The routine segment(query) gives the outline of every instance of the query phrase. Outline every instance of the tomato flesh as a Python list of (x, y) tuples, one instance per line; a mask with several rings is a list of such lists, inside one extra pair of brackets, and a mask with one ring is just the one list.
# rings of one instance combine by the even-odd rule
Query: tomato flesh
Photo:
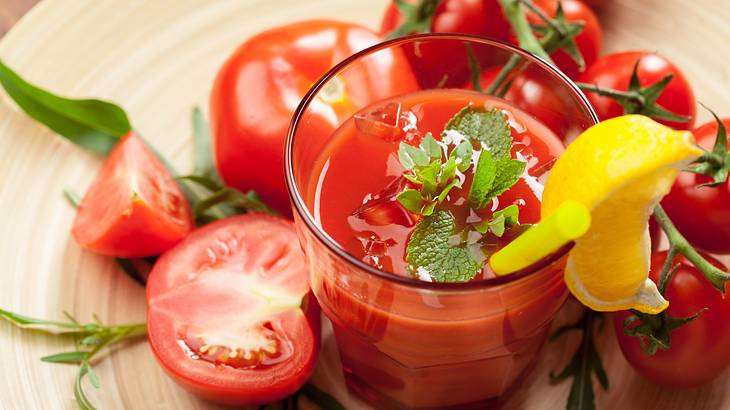
[[(614, 315), (614, 323), (619, 344), (624, 355), (633, 368), (644, 377), (661, 385), (684, 388), (698, 386), (711, 381), (726, 369), (730, 363), (730, 325), (727, 319), (730, 314), (730, 299), (724, 298), (721, 293), (712, 287), (702, 274), (681, 255), (672, 262), (680, 265), (667, 287), (666, 297), (670, 302), (667, 312), (672, 317), (689, 317), (706, 308), (698, 318), (674, 330), (671, 334), (671, 344), (669, 350), (659, 350), (651, 357), (642, 350), (639, 338), (623, 334), (623, 322), (630, 314), (626, 312), (619, 312)], [(667, 252), (661, 252), (652, 257), (650, 278), (657, 283)], [(727, 270), (720, 262), (709, 256), (705, 255), (716, 267)]]
[(78, 244), (91, 251), (117, 257), (143, 257), (157, 255), (167, 250), (183, 239), (194, 228), (190, 207), (179, 187), (161, 162), (137, 135), (131, 132), (119, 141), (105, 161), (100, 171), (81, 202), (73, 225), (72, 234)]
[[(730, 180), (716, 187), (707, 187), (702, 185), (712, 182), (709, 177), (687, 172), (681, 172), (668, 195), (663, 199), (662, 203), (667, 213), (680, 231), (689, 241), (694, 246), (710, 253), (730, 254)], [(715, 143), (718, 126), (714, 120), (693, 131), (698, 144), (708, 150), (712, 150)], [(723, 119), (726, 128), (730, 130), (730, 119)]]
[(281, 218), (258, 214), (251, 214), (221, 220), (199, 229), (159, 259), (150, 275), (147, 288), (149, 339), (154, 355), (172, 378), (192, 392), (212, 401), (234, 405), (249, 405), (267, 403), (286, 397), (299, 389), (309, 376), (316, 360), (319, 337), (319, 312), (309, 293), (308, 268), (291, 223)]

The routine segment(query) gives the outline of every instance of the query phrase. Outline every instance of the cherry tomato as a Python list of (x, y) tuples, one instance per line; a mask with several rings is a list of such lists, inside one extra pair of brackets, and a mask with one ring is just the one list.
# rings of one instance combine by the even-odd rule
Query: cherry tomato
[(282, 218), (259, 214), (249, 214), (216, 221), (194, 232), (181, 243), (161, 256), (151, 272), (147, 286), (148, 336), (154, 355), (172, 378), (188, 390), (208, 400), (230, 405), (251, 405), (273, 402), (289, 395), (299, 389), (308, 378), (315, 364), (319, 341), (319, 310), (311, 295), (308, 280), (308, 268), (292, 223)]
[[(436, 7), (429, 32), (440, 33), (458, 33), (482, 36), (504, 41), (509, 39), (511, 30), (508, 22), (504, 16), (498, 0), (444, 0)], [(422, 44), (405, 48), (407, 56), (413, 67), (420, 84), (424, 87), (433, 87), (440, 85), (448, 87), (459, 86), (465, 82), (470, 73), (466, 51), (463, 47), (454, 43), (448, 44)], [(404, 17), (393, 1), (384, 14), (381, 25), (381, 34), (386, 35), (404, 23)], [(488, 59), (489, 56), (477, 55), (480, 60)], [(415, 0), (409, 0), (408, 3), (415, 3)]]
[[(711, 253), (730, 254), (730, 180), (717, 187), (704, 187), (700, 185), (712, 182), (709, 177), (688, 172), (681, 172), (668, 195), (663, 199), (662, 203), (667, 213), (680, 231), (694, 246)], [(712, 150), (715, 143), (718, 125), (714, 120), (693, 131), (698, 144), (708, 150)], [(723, 124), (730, 130), (730, 119), (724, 119)]]
[[(562, 139), (565, 135), (566, 130), (570, 128), (570, 119), (566, 115), (565, 99), (554, 93), (547, 84), (536, 75), (528, 73), (522, 73), (514, 79), (504, 98), (536, 118)], [(496, 67), (484, 71), (480, 77), (480, 83), (483, 89), (487, 90), (500, 72), (501, 67)], [(471, 89), (472, 85), (468, 83), (463, 87)]]
[[(603, 31), (599, 21), (594, 12), (580, 0), (560, 0), (567, 22), (584, 22), (584, 28), (574, 39), (577, 46), (585, 62), (585, 67), (589, 66), (598, 59), (603, 45)], [(581, 73), (579, 65), (563, 50), (558, 50), (550, 55), (557, 67), (571, 78), (576, 79)], [(535, 4), (551, 17), (555, 17), (559, 0), (535, 0)], [(528, 21), (532, 24), (545, 25), (544, 21), (536, 14), (532, 12), (527, 12)]]
[[(639, 61), (637, 72), (640, 84), (644, 87), (655, 83), (668, 75), (673, 75), (673, 79), (667, 86), (657, 100), (657, 104), (671, 112), (691, 118), (688, 122), (678, 122), (662, 120), (657, 121), (676, 129), (692, 129), (695, 120), (696, 108), (696, 102), (693, 90), (683, 73), (673, 64), (661, 55), (643, 51), (629, 51), (607, 55), (598, 60), (580, 77), (579, 81), (617, 90), (624, 91), (628, 89), (634, 66)], [(588, 91), (586, 95), (602, 121), (603, 120), (623, 115), (624, 111), (622, 107), (610, 98), (599, 96)]]
[[(229, 58), (219, 70), (211, 95), (211, 121), (217, 166), (222, 177), (227, 184), (244, 191), (253, 189), (271, 206), (285, 215), (291, 214), (283, 172), (283, 153), (284, 141), (291, 116), (304, 95), (314, 83), (332, 67), (349, 56), (380, 41), (379, 35), (369, 29), (349, 23), (330, 21), (305, 21), (284, 26), (260, 33), (242, 44)], [(344, 94), (360, 105), (413, 90), (417, 87), (403, 55), (393, 53), (390, 58), (372, 59), (360, 69), (350, 71), (344, 86)], [(322, 132), (329, 135), (339, 123), (335, 118), (353, 114), (346, 103), (337, 113), (325, 110), (321, 114)]]
[(119, 141), (106, 159), (101, 169), (81, 202), (73, 224), (72, 235), (79, 245), (91, 251), (107, 255), (126, 258), (158, 255), (182, 240), (193, 228), (192, 214), (188, 203), (180, 189), (165, 167), (136, 134), (130, 132)]
[[(671, 334), (671, 344), (668, 350), (659, 350), (651, 357), (642, 350), (639, 338), (626, 335), (623, 331), (623, 321), (631, 314), (627, 312), (619, 312), (614, 315), (614, 323), (619, 344), (624, 355), (634, 369), (644, 377), (659, 384), (672, 387), (693, 387), (709, 382), (720, 374), (730, 363), (730, 351), (727, 347), (730, 343), (730, 299), (724, 299), (721, 293), (714, 289), (701, 273), (682, 256), (678, 256), (673, 263), (680, 263), (680, 268), (673, 276), (667, 288), (666, 296), (670, 303), (667, 311), (670, 317), (682, 318), (691, 316), (704, 308), (708, 308), (698, 318), (674, 330)], [(652, 256), (650, 278), (657, 282), (667, 255), (665, 251)], [(717, 267), (727, 270), (720, 262), (705, 255)]]

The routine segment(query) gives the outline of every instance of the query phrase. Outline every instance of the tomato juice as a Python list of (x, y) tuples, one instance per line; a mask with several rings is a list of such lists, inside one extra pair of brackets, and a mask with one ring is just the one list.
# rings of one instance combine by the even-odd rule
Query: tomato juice
[[(488, 207), (475, 211), (466, 204), (474, 168), (461, 175), (461, 188), (453, 188), (438, 207), (453, 214), (457, 232), (477, 219), (488, 219), (497, 210), (513, 204), (519, 208), (519, 224), (506, 230), (503, 235), (479, 242), (485, 257), (514, 238), (529, 224), (539, 220), (542, 181), (564, 146), (555, 134), (537, 120), (504, 100), (471, 91), (447, 89), (411, 93), (365, 107), (341, 125), (313, 163), (303, 195), (316, 223), (349, 254), (350, 262), (334, 256), (307, 231), (299, 231), (312, 268), (312, 288), (327, 316), (331, 319), (348, 387), (379, 408), (482, 408), (497, 401), (528, 371), (544, 341), (551, 321), (567, 295), (562, 278), (564, 252), (512, 276), (495, 278), (487, 265), (466, 283), (443, 283), (421, 274), (405, 260), (406, 248), (414, 228), (424, 216), (407, 210), (396, 200), (396, 195), (413, 183), (403, 179), (405, 169), (398, 158), (399, 143), (418, 145), (429, 131), (445, 151), (456, 136), (442, 132), (446, 123), (466, 105), (486, 110), (495, 109), (506, 117), (513, 138), (511, 157), (526, 163), (525, 170), (513, 187), (492, 200)], [(368, 265), (355, 265), (353, 259)]]

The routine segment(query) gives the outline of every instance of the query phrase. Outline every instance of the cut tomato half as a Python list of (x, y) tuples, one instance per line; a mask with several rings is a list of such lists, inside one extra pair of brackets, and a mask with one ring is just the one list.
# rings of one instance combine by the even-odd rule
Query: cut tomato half
[(81, 202), (73, 225), (72, 234), (78, 245), (97, 253), (124, 258), (153, 256), (160, 254), (181, 241), (194, 228), (190, 207), (179, 187), (163, 164), (136, 134), (130, 132), (118, 142), (105, 161), (100, 171)]
[(170, 376), (189, 391), (215, 402), (232, 405), (253, 405), (273, 402), (292, 394), (304, 384), (314, 367), (318, 349), (320, 328), (318, 307), (311, 296), (307, 265), (292, 223), (282, 218), (260, 214), (249, 214), (217, 221), (194, 232), (178, 245), (161, 256), (151, 272), (147, 287), (148, 317), (148, 337), (154, 354)]

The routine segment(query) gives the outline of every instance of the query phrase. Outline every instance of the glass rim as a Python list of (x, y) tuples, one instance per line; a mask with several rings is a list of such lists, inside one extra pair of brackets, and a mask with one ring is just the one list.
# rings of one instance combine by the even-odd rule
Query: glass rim
[(566, 75), (544, 59), (516, 46), (500, 41), (478, 36), (450, 33), (428, 33), (424, 34), (415, 34), (381, 42), (356, 53), (334, 66), (315, 83), (304, 96), (293, 115), (287, 131), (284, 156), (284, 170), (288, 194), (296, 212), (307, 227), (324, 246), (348, 263), (363, 271), (382, 279), (399, 284), (422, 289), (460, 291), (495, 287), (511, 283), (537, 272), (557, 261), (567, 254), (573, 246), (572, 242), (525, 268), (508, 275), (466, 282), (429, 282), (382, 271), (353, 256), (317, 224), (308, 209), (301, 195), (294, 175), (293, 164), (293, 148), (296, 131), (302, 116), (314, 98), (328, 81), (353, 63), (370, 54), (402, 44), (423, 40), (441, 40), (462, 41), (496, 47), (521, 56), (535, 63), (545, 70), (551, 73), (576, 95), (578, 100), (595, 125), (599, 122), (598, 116), (586, 97), (576, 84)]

